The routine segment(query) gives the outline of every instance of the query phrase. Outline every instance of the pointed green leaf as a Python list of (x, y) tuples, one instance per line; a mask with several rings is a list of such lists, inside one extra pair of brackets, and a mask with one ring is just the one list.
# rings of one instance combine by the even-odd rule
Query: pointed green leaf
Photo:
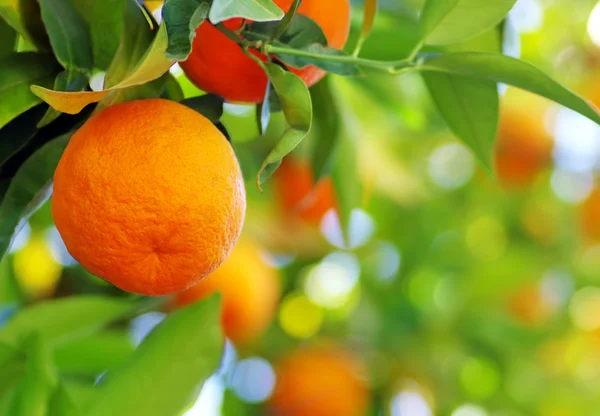
[(224, 346), (224, 339), (220, 324), (220, 302), (217, 295), (175, 312), (155, 328), (136, 350), (133, 357), (120, 369), (108, 372), (97, 388), (97, 392), (83, 413), (87, 416), (101, 416), (117, 414), (130, 415), (136, 414), (152, 416), (177, 415), (194, 400), (199, 388), (219, 366)]
[(424, 72), (422, 76), (428, 88), (437, 107), (454, 134), (465, 142), (489, 172), (493, 171), (492, 158), (498, 123), (499, 105), (497, 86), (495, 82), (475, 79), (467, 77), (449, 74), (432, 72)]
[(310, 89), (311, 97), (313, 108), (313, 127), (310, 134), (313, 139), (314, 147), (312, 154), (312, 164), (314, 178), (317, 181), (325, 174), (329, 173), (334, 153), (336, 148), (340, 133), (340, 117), (338, 107), (335, 99), (331, 91), (330, 78), (326, 77)]
[(553, 79), (536, 67), (523, 61), (500, 54), (483, 52), (460, 52), (424, 58), (419, 67), (420, 70), (456, 74), (494, 82), (499, 82), (515, 86), (529, 91), (554, 101), (583, 115), (600, 124), (600, 114), (587, 101)]
[(268, 155), (264, 161), (259, 171), (257, 178), (257, 184), (258, 186), (271, 176), (280, 164), (282, 159), (293, 150), (294, 150), (310, 130), (312, 122), (312, 106), (310, 94), (307, 87), (299, 77), (275, 64), (269, 63), (264, 64), (271, 82), (281, 105), (288, 127), (275, 147)]
[(51, 196), (53, 175), (60, 158), (70, 138), (70, 133), (59, 137), (51, 141), (38, 150), (21, 165), (12, 180), (4, 198), (0, 204), (0, 259), (4, 256), (10, 246), (13, 238), (31, 215)]
[(44, 24), (48, 32), (53, 51), (58, 60), (65, 69), (85, 73), (89, 73), (93, 66), (93, 61), (91, 41), (87, 24), (77, 11), (70, 1), (58, 0), (40, 0), (41, 13)]
[(60, 68), (49, 54), (29, 53), (16, 53), (4, 58), (0, 62), (0, 128), (4, 127), (7, 123), (20, 114), (40, 103), (40, 99), (31, 93), (30, 88), (30, 84), (38, 84), (44, 86), (48, 86), (52, 85), (55, 75), (59, 72)]
[(214, 0), (210, 10), (209, 17), (210, 21), (214, 24), (233, 18), (238, 17), (245, 18), (254, 21), (272, 21), (281, 20), (285, 13), (271, 0)]
[(90, 295), (86, 296), (72, 297), (38, 303), (22, 310), (8, 321), (0, 330), (0, 341), (16, 347), (23, 336), (33, 332), (39, 332), (50, 345), (54, 346), (86, 335), (129, 313), (135, 308), (135, 304), (125, 300)]
[(210, 8), (210, 2), (205, 0), (170, 0), (165, 3), (162, 12), (163, 20), (165, 24), (168, 36), (167, 57), (174, 60), (181, 61), (186, 60), (191, 52), (192, 46), (192, 42), (196, 35), (195, 31), (204, 21), (208, 16)]
[(428, 44), (449, 44), (464, 41), (486, 31), (501, 22), (518, 0), (496, 0), (492, 1), (470, 0), (427, 0), (421, 12), (420, 19), (420, 34), (423, 41)]

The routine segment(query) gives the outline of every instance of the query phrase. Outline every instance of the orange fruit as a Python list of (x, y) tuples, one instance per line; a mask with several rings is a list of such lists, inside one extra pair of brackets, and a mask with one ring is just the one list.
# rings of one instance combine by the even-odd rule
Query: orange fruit
[[(185, 61), (180, 63), (182, 69), (193, 83), (202, 90), (217, 94), (232, 102), (258, 103), (262, 101), (266, 90), (267, 78), (262, 68), (242, 51), (234, 41), (228, 38), (206, 20), (197, 30), (190, 57)], [(303, 0), (298, 13), (312, 18), (322, 29), (327, 38), (329, 46), (340, 49), (344, 46), (348, 36), (350, 24), (350, 0)], [(310, 87), (325, 76), (325, 71), (312, 66), (301, 69), (290, 68), (296, 74)], [(241, 26), (242, 19), (232, 19), (223, 23), (228, 29), (235, 30)], [(294, 0), (273, 0), (284, 11), (288, 11)], [(262, 60), (266, 60), (265, 56), (256, 53)]]
[(315, 183), (311, 167), (307, 161), (289, 157), (284, 160), (279, 168), (274, 175), (273, 184), (279, 204), (285, 213), (290, 213), (307, 222), (316, 225), (320, 223), (324, 215), (332, 209), (336, 209), (337, 204), (333, 182), (331, 178), (323, 178), (319, 182)]
[(215, 269), (228, 255), (241, 232), (246, 208), (244, 183), (237, 159), (228, 141), (208, 119), (188, 107), (169, 100), (153, 99), (123, 103), (108, 108), (91, 117), (72, 137), (55, 171), (52, 207), (53, 218), (70, 254), (89, 271), (126, 291), (152, 296), (164, 295), (187, 289)]
[(273, 394), (269, 402), (269, 406), (277, 416), (363, 416), (367, 408), (369, 396), (367, 384), (360, 376), (362, 369), (356, 359), (343, 349), (333, 346), (307, 348), (295, 351), (278, 362), (275, 367), (276, 377), (276, 383)]
[(530, 96), (525, 96), (521, 102), (516, 102), (509, 92), (501, 109), (499, 130), (494, 157), (497, 177), (499, 182), (505, 187), (514, 188), (530, 186), (537, 177), (551, 162), (553, 143), (544, 126), (544, 121), (546, 106), (537, 102), (531, 102)]
[(273, 318), (279, 297), (279, 277), (276, 271), (261, 258), (259, 249), (256, 244), (241, 238), (229, 257), (212, 273), (193, 287), (176, 295), (171, 306), (177, 308), (201, 300), (215, 293), (221, 293), (223, 301), (222, 322), (225, 334), (235, 343), (241, 343), (251, 341), (267, 329)]
[(580, 210), (580, 219), (581, 227), (584, 238), (591, 242), (596, 242), (600, 241), (600, 189), (598, 187), (592, 191), (581, 205)]

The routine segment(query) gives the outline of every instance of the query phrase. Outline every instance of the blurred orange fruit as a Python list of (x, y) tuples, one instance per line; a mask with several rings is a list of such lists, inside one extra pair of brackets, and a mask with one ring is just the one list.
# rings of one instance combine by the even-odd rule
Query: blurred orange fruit
[(311, 224), (318, 225), (326, 213), (332, 209), (336, 208), (337, 204), (333, 182), (331, 178), (324, 178), (315, 183), (310, 162), (289, 157), (284, 160), (279, 168), (274, 175), (273, 184), (276, 194), (279, 203), (284, 212), (289, 213)]
[(580, 207), (580, 224), (583, 236), (588, 242), (596, 242), (600, 241), (600, 188), (595, 188), (583, 202)]
[(510, 89), (504, 100), (500, 113), (499, 131), (494, 155), (497, 178), (503, 186), (511, 188), (525, 187), (532, 184), (536, 178), (551, 162), (553, 142), (544, 125), (544, 119), (547, 105), (523, 93), (513, 93)]
[(275, 366), (276, 376), (276, 385), (272, 396), (269, 402), (269, 406), (277, 416), (361, 416), (365, 414), (369, 399), (368, 387), (366, 381), (361, 378), (361, 366), (354, 357), (341, 348), (333, 346), (300, 349), (293, 352), (279, 361)]
[(508, 309), (512, 316), (519, 322), (529, 325), (536, 325), (545, 321), (550, 315), (552, 311), (548, 300), (544, 298), (541, 288), (537, 285), (531, 285), (520, 288), (510, 296), (508, 303)]
[(227, 139), (209, 120), (192, 109), (172, 101), (155, 99), (123, 103), (108, 108), (91, 117), (72, 137), (56, 169), (52, 205), (53, 218), (70, 254), (92, 273), (127, 291), (152, 296), (169, 294), (187, 289), (212, 271), (224, 261), (233, 247), (242, 229), (246, 207), (244, 183), (237, 159)]
[[(267, 78), (263, 69), (253, 60), (244, 54), (240, 46), (206, 21), (197, 29), (191, 54), (187, 60), (180, 63), (182, 69), (193, 83), (202, 90), (220, 95), (228, 101), (236, 102), (259, 103), (264, 99), (267, 83)], [(327, 38), (329, 46), (340, 49), (344, 46), (348, 36), (350, 24), (350, 0), (303, 0), (298, 13), (312, 18), (322, 29)], [(326, 75), (324, 71), (313, 66), (309, 66), (302, 69), (291, 68), (308, 86), (312, 86)], [(231, 30), (240, 29), (242, 19), (232, 19), (224, 22), (225, 26)], [(273, 0), (284, 11), (288, 11), (294, 0)], [(266, 56), (255, 53), (261, 59), (266, 61)]]
[(220, 293), (223, 298), (222, 322), (226, 336), (236, 343), (241, 343), (251, 341), (265, 331), (273, 319), (279, 297), (280, 287), (278, 273), (261, 258), (260, 251), (257, 245), (248, 240), (240, 239), (231, 254), (223, 264), (212, 273), (193, 287), (176, 295), (171, 306), (180, 307), (201, 300), (215, 293)]

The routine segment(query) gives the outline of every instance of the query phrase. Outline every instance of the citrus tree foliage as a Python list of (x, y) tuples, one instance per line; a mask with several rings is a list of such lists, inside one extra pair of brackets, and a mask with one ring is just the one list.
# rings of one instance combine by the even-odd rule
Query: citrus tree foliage
[[(269, 59), (259, 62), (270, 82), (263, 102), (256, 107), (256, 130), (267, 139), (254, 148), (242, 147), (239, 155), (245, 175), (260, 189), (309, 133), (320, 137), (309, 153), (315, 178), (331, 175), (336, 186), (341, 224), (347, 225), (365, 193), (357, 182), (356, 146), (341, 134), (340, 115), (327, 78), (309, 90), (300, 78), (285, 67), (302, 68), (313, 65), (339, 77), (348, 77), (375, 90), (381, 77), (419, 76), (448, 129), (469, 148), (489, 176), (494, 176), (493, 155), (499, 120), (499, 85), (509, 85), (545, 97), (600, 124), (600, 115), (592, 105), (533, 64), (502, 53), (506, 32), (505, 18), (517, 0), (428, 0), (407, 20), (379, 5), (380, 17), (397, 32), (377, 36), (377, 0), (364, 0), (364, 8), (354, 7), (353, 38), (343, 51), (329, 46), (321, 28), (308, 17), (297, 14), (298, 0), (286, 14), (270, 0), (166, 0), (158, 22), (143, 5), (131, 0), (38, 0), (0, 1), (0, 257), (5, 256), (16, 236), (32, 215), (52, 196), (52, 174), (71, 135), (95, 112), (122, 101), (158, 97), (179, 101), (203, 114), (223, 130), (223, 99), (212, 94), (187, 97), (169, 69), (190, 56), (195, 31), (205, 20), (216, 26), (250, 56), (259, 51)], [(104, 295), (78, 295), (23, 307), (23, 297), (14, 281), (5, 278), (0, 287), (0, 305), (17, 305), (0, 316), (0, 415), (98, 415), (119, 414), (176, 415), (190, 404), (198, 388), (220, 365), (224, 341), (218, 322), (219, 302), (215, 297), (170, 315), (134, 350), (115, 348), (99, 359), (98, 369), (109, 370), (94, 390), (85, 368), (85, 395), (72, 379), (65, 378), (53, 363), (62, 348), (79, 348), (77, 342), (90, 337), (101, 346), (106, 340), (106, 327), (114, 328), (145, 311), (156, 309), (155, 303), (103, 290)], [(240, 31), (231, 31), (221, 23), (232, 18), (246, 19)], [(381, 51), (362, 54), (370, 36), (376, 37)], [(381, 293), (382, 305), (394, 304), (393, 294)], [(104, 73), (102, 85), (89, 86), (98, 73)], [(275, 141), (272, 129), (274, 119), (278, 125)], [(401, 315), (401, 303), (393, 313)]]

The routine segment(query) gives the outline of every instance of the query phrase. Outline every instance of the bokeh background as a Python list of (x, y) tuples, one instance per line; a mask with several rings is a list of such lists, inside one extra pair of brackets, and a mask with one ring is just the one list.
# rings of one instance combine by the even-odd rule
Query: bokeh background
[[(320, 123), (291, 159), (306, 161), (318, 142), (337, 132), (338, 161), (334, 188), (358, 196), (346, 230), (342, 230), (331, 201), (322, 203), (308, 218), (286, 204), (278, 179), (290, 193), (301, 187), (299, 176), (275, 177), (260, 194), (253, 185), (253, 175), (284, 124), (275, 118), (265, 137), (258, 137), (254, 107), (227, 104), (224, 120), (246, 176), (249, 204), (244, 237), (261, 248), (262, 260), (276, 269), (281, 279), (280, 302), (271, 326), (258, 340), (239, 348), (228, 342), (222, 367), (206, 384), (197, 402), (185, 415), (264, 415), (263, 402), (269, 398), (276, 382), (273, 364), (279, 357), (302, 346), (336, 343), (350, 351), (365, 367), (361, 376), (370, 387), (370, 414), (397, 416), (520, 416), (524, 415), (567, 416), (596, 415), (600, 406), (600, 190), (596, 190), (596, 175), (600, 162), (600, 128), (582, 116), (543, 99), (501, 86), (502, 109), (496, 156), (496, 178), (484, 171), (466, 147), (451, 135), (434, 106), (418, 73), (394, 77), (373, 73), (358, 79), (328, 78), (335, 102), (326, 108), (333, 121)], [(530, 61), (600, 106), (600, 5), (594, 0), (520, 0), (502, 27), (504, 53)], [(85, 272), (66, 252), (46, 205), (28, 221), (0, 266), (0, 323), (13, 313), (15, 300), (34, 301), (86, 292), (121, 296), (118, 290)], [(115, 328), (55, 351), (55, 363), (68, 375), (93, 374), (121, 361), (165, 315), (155, 312), (138, 317), (125, 327)], [(362, 55), (376, 59), (396, 59), (406, 56), (417, 41), (416, 20), (420, 0), (382, 0), (373, 34), (366, 43)], [(188, 97), (200, 94), (176, 66), (172, 70)], [(360, 27), (362, 3), (353, 1), (353, 33)]]

